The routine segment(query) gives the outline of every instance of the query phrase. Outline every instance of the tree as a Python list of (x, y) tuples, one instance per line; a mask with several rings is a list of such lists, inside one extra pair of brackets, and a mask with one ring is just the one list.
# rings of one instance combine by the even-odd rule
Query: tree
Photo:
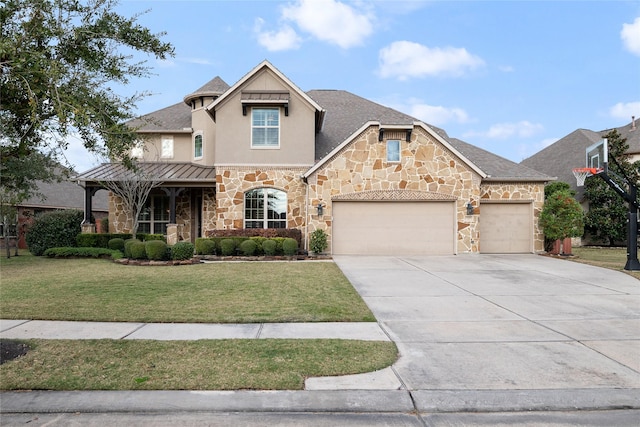
[(146, 28), (136, 23), (138, 16), (127, 18), (113, 12), (118, 0), (5, 0), (0, 5), (0, 131), (1, 185), (4, 192), (21, 201), (34, 193), (34, 180), (50, 181), (55, 178), (54, 161), (65, 163), (62, 153), (70, 135), (79, 135), (89, 151), (131, 164), (129, 152), (137, 140), (136, 130), (127, 126), (126, 121), (135, 117), (135, 103), (148, 93), (139, 93), (129, 96), (118, 95), (110, 88), (114, 84), (127, 84), (131, 78), (147, 77), (151, 69), (142, 62), (133, 60), (133, 53), (147, 54), (162, 59), (173, 55), (173, 47), (159, 39), (165, 34), (153, 34)]
[(554, 181), (554, 182), (547, 184), (544, 189), (545, 195), (545, 200), (554, 193), (558, 191), (568, 191), (574, 197), (576, 193), (573, 189), (572, 191), (570, 184), (560, 181)]
[(130, 213), (132, 222), (131, 229), (132, 238), (136, 238), (139, 222), (139, 218), (150, 193), (155, 188), (161, 185), (162, 181), (154, 177), (153, 173), (146, 169), (144, 164), (138, 164), (134, 162), (130, 168), (123, 168), (122, 173), (111, 181), (101, 181), (100, 184), (105, 188), (109, 190), (116, 196), (120, 197), (124, 210)]
[(562, 240), (568, 237), (580, 237), (584, 232), (584, 213), (579, 203), (575, 200), (570, 192), (565, 190), (561, 190), (553, 193), (545, 200), (544, 206), (540, 216), (540, 225), (543, 229), (544, 235), (551, 240)]
[[(589, 211), (586, 216), (586, 228), (596, 240), (605, 242), (612, 246), (618, 241), (624, 241), (626, 237), (626, 230), (628, 207), (623, 198), (618, 194), (603, 180), (596, 176), (586, 178), (585, 184), (585, 197), (589, 202)], [(629, 147), (625, 140), (617, 131), (613, 130), (604, 136), (608, 140), (609, 172), (610, 177), (623, 189), (629, 186), (622, 177), (627, 177), (637, 184), (640, 182), (640, 161), (631, 163), (629, 157), (626, 153)]]

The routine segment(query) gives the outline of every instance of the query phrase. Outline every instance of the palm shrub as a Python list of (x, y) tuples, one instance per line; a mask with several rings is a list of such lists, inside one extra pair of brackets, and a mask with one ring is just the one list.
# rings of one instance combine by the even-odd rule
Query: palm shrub
[(34, 255), (39, 256), (43, 255), (44, 250), (55, 247), (77, 247), (76, 237), (81, 231), (81, 224), (84, 218), (84, 212), (77, 210), (64, 210), (48, 212), (38, 216), (28, 230), (25, 238), (30, 252)]
[(165, 242), (160, 240), (150, 240), (145, 242), (145, 247), (146, 257), (150, 260), (154, 260), (159, 261), (165, 259), (167, 251), (167, 246)]
[(188, 260), (192, 258), (194, 254), (194, 249), (195, 249), (194, 245), (190, 242), (186, 241), (182, 241), (175, 244), (171, 249), (171, 258), (174, 260)]
[(249, 240), (242, 241), (240, 245), (240, 249), (242, 252), (244, 256), (251, 256), (255, 255), (257, 248), (257, 243), (253, 240), (249, 239)]
[(283, 242), (283, 251), (284, 255), (288, 256), (292, 256), (297, 254), (298, 248), (298, 243), (295, 239), (291, 238), (285, 238)]

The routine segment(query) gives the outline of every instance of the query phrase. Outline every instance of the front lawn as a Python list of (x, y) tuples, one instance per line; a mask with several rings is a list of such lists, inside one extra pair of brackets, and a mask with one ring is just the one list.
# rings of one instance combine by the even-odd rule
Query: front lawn
[(640, 280), (640, 271), (630, 271), (624, 270), (627, 258), (627, 252), (626, 248), (614, 247), (588, 247), (575, 247), (571, 249), (575, 257), (570, 257), (571, 260), (596, 266), (616, 270), (622, 271)]
[(225, 262), (183, 266), (130, 266), (116, 264), (106, 260), (86, 259), (53, 259), (28, 255), (0, 259), (2, 285), (0, 289), (0, 317), (6, 319), (68, 320), (79, 321), (172, 322), (225, 323), (288, 322), (375, 321), (374, 316), (336, 265), (331, 262)]

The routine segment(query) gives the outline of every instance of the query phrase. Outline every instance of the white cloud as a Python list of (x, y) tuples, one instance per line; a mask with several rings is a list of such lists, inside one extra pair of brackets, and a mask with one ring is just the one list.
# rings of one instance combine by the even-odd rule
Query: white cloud
[(441, 126), (451, 122), (458, 123), (467, 123), (469, 120), (468, 114), (462, 108), (452, 108), (441, 106), (433, 106), (421, 103), (415, 103), (410, 106), (410, 112), (409, 114), (427, 123), (438, 126)]
[(501, 123), (493, 125), (486, 131), (473, 131), (465, 133), (463, 137), (482, 137), (492, 139), (505, 139), (514, 137), (521, 138), (527, 138), (531, 137), (544, 129), (544, 127), (540, 124), (532, 123), (528, 121), (519, 121), (521, 122), (509, 123)]
[(631, 24), (624, 23), (620, 32), (620, 36), (626, 49), (633, 54), (640, 56), (640, 16), (634, 20), (635, 21)]
[(630, 121), (632, 116), (635, 116), (636, 118), (640, 117), (640, 101), (636, 102), (618, 103), (611, 107), (610, 106), (609, 112), (610, 116), (617, 119), (626, 120)]
[(483, 66), (484, 62), (480, 57), (470, 54), (466, 49), (453, 47), (433, 48), (409, 41), (396, 41), (379, 51), (380, 77), (396, 77), (402, 81), (412, 77), (435, 76), (459, 76), (470, 70)]
[[(320, 40), (337, 45), (345, 49), (362, 44), (365, 39), (373, 33), (373, 24), (374, 16), (367, 11), (359, 11), (350, 5), (334, 0), (319, 1), (315, 0), (301, 0), (293, 4), (287, 6), (282, 9), (282, 18), (295, 23), (301, 30), (310, 34)], [(362, 3), (351, 3), (358, 6)]]
[(502, 72), (508, 73), (513, 72), (515, 71), (514, 67), (509, 65), (502, 65), (504, 66), (499, 66), (499, 70)]
[(280, 51), (298, 49), (300, 46), (302, 41), (294, 29), (287, 25), (285, 25), (277, 31), (263, 31), (262, 27), (265, 21), (260, 18), (257, 18), (254, 30), (257, 36), (258, 43), (270, 51)]

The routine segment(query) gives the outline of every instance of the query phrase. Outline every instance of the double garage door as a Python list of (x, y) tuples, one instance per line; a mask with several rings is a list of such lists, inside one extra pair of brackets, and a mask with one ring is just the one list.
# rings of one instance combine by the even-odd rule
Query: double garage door
[[(448, 255), (456, 253), (456, 229), (455, 202), (428, 202), (334, 201), (332, 205), (333, 211), (332, 250), (333, 254), (368, 255)], [(480, 253), (530, 253), (533, 249), (532, 238), (533, 234), (532, 209), (531, 203), (482, 203), (479, 221), (480, 241)]]
[(422, 202), (342, 201), (334, 201), (332, 205), (333, 212), (332, 241), (332, 253), (337, 254), (389, 255), (431, 255), (454, 254), (456, 232), (455, 203), (427, 201)]

